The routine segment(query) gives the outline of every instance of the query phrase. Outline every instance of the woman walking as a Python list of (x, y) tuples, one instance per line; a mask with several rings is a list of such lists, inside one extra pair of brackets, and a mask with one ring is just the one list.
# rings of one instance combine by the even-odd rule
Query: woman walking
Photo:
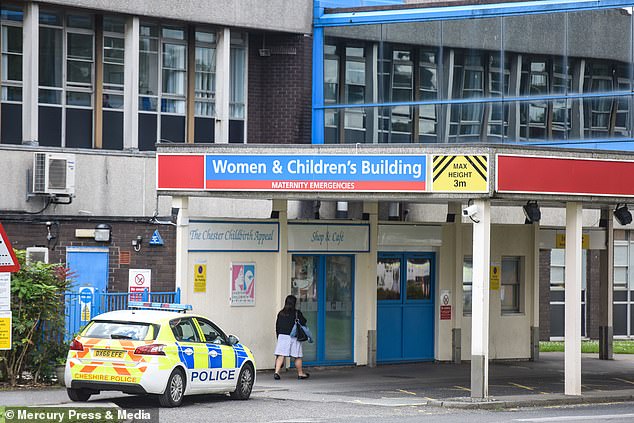
[(302, 325), (306, 325), (306, 320), (301, 311), (296, 308), (297, 298), (292, 295), (288, 295), (285, 300), (284, 308), (278, 312), (276, 322), (276, 329), (277, 343), (275, 351), (276, 357), (274, 379), (278, 380), (281, 378), (279, 373), (284, 363), (286, 357), (292, 357), (298, 373), (298, 379), (308, 379), (309, 373), (303, 372), (302, 363), (303, 352), (302, 343), (290, 335), (297, 318)]

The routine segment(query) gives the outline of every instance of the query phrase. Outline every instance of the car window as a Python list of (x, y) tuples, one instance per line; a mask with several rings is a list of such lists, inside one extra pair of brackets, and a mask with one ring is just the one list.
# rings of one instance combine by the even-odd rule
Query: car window
[(207, 343), (220, 344), (226, 344), (226, 340), (224, 334), (216, 327), (210, 322), (204, 319), (198, 318), (197, 317), (197, 321), (202, 331), (204, 336)]
[(200, 338), (191, 318), (180, 318), (170, 321), (170, 326), (175, 337), (177, 341), (188, 342), (201, 342)]
[(82, 335), (88, 337), (106, 339), (118, 339), (133, 340), (137, 341), (142, 340), (150, 340), (154, 339), (153, 336), (156, 332), (151, 324), (134, 322), (110, 321), (93, 321), (86, 329)]

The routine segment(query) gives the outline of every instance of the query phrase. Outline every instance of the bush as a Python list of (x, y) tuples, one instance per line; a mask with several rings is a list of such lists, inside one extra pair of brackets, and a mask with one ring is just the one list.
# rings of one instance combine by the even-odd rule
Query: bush
[(48, 264), (40, 262), (26, 263), (24, 250), (16, 250), (16, 255), (21, 267), (20, 271), (11, 275), (11, 306), (13, 317), (12, 349), (0, 352), (0, 364), (3, 376), (14, 387), (26, 371), (29, 373), (33, 382), (47, 381), (59, 357), (67, 352), (63, 342), (65, 329), (64, 294), (71, 283), (71, 276), (67, 268), (61, 264)]

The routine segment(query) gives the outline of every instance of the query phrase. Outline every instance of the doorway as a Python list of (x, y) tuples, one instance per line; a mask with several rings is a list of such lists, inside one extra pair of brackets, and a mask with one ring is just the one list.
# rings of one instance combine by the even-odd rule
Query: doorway
[(315, 343), (303, 343), (304, 363), (308, 365), (328, 365), (349, 364), (353, 363), (353, 358), (354, 274), (354, 257), (350, 255), (293, 255), (292, 259), (291, 280), (291, 291), (298, 299), (298, 307), (307, 319), (307, 324), (313, 333)]
[(417, 361), (434, 360), (434, 253), (379, 253), (377, 268), (377, 362), (387, 363), (392, 362)]

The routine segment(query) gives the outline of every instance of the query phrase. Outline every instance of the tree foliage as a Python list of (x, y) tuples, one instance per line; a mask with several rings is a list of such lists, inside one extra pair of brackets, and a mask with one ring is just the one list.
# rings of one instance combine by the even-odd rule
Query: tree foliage
[(64, 295), (72, 280), (69, 270), (62, 264), (48, 264), (40, 262), (26, 263), (24, 250), (16, 250), (16, 255), (21, 267), (20, 271), (11, 275), (11, 307), (13, 319), (12, 340), (12, 349), (0, 353), (0, 367), (3, 376), (13, 387), (28, 373), (32, 382), (40, 382), (51, 376), (51, 371), (60, 357), (66, 355), (67, 349), (63, 344), (65, 324)]

